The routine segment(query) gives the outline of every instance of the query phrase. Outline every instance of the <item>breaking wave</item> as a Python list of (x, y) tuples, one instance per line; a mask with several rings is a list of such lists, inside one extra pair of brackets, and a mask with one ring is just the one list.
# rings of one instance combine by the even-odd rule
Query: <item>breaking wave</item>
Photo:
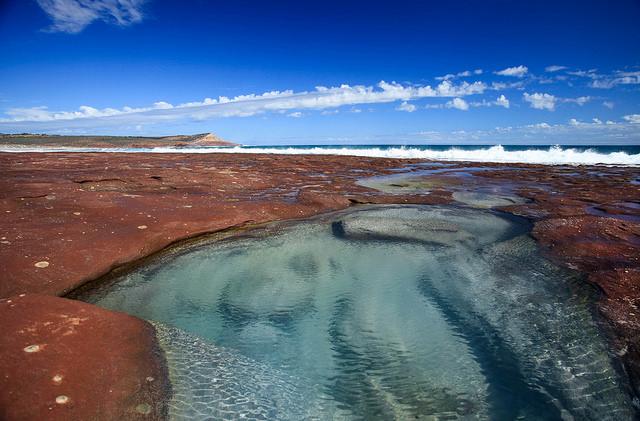
[(287, 146), (267, 146), (263, 147), (243, 146), (227, 148), (212, 147), (184, 148), (167, 147), (151, 148), (80, 148), (58, 147), (54, 148), (42, 147), (0, 147), (0, 152), (118, 152), (133, 153), (137, 152), (150, 153), (249, 153), (282, 154), (341, 155), (371, 157), (428, 159), (434, 160), (539, 164), (552, 165), (607, 165), (640, 166), (640, 150), (636, 153), (636, 147), (624, 147), (620, 148), (595, 146), (591, 147), (564, 147), (558, 146), (544, 147), (513, 147), (497, 145), (484, 147), (458, 146), (441, 147), (425, 146)]

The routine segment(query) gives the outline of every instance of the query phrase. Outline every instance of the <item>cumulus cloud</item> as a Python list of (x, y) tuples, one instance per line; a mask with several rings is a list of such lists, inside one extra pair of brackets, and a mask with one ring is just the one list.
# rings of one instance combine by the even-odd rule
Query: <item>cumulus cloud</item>
[(452, 100), (447, 102), (445, 105), (448, 108), (452, 108), (460, 110), (466, 111), (469, 109), (469, 105), (464, 99), (460, 98), (455, 98)]
[(615, 105), (614, 102), (610, 101), (605, 101), (601, 104), (605, 107), (611, 109), (613, 109)]
[(534, 94), (524, 93), (523, 97), (524, 101), (528, 102), (532, 108), (539, 109), (545, 109), (550, 111), (554, 111), (557, 104), (560, 103), (573, 103), (582, 106), (594, 99), (590, 96), (582, 96), (574, 98), (562, 98), (546, 93), (532, 93)]
[(141, 7), (144, 0), (36, 0), (40, 6), (53, 22), (48, 29), (55, 32), (77, 33), (81, 31), (94, 21), (98, 20), (122, 26), (130, 25), (141, 21), (143, 17)]
[(554, 111), (557, 99), (554, 95), (549, 94), (545, 93), (535, 93), (531, 94), (527, 93), (523, 93), (523, 98), (526, 102), (530, 103), (530, 106), (535, 109)]
[(640, 114), (632, 114), (630, 115), (626, 115), (622, 118), (628, 122), (634, 124), (640, 124)]
[(98, 109), (88, 106), (82, 106), (73, 111), (51, 111), (47, 107), (17, 108), (10, 109), (5, 113), (9, 118), (0, 119), (0, 127), (12, 122), (33, 122), (74, 121), (94, 119), (117, 123), (125, 120), (137, 123), (141, 120), (147, 121), (186, 118), (201, 120), (218, 117), (235, 117), (250, 116), (267, 112), (278, 112), (310, 109), (321, 110), (335, 108), (347, 105), (385, 103), (433, 97), (461, 97), (469, 95), (482, 94), (488, 87), (482, 82), (455, 84), (449, 81), (444, 81), (435, 86), (417, 86), (381, 81), (376, 86), (350, 85), (345, 84), (337, 87), (317, 87), (312, 91), (295, 92), (291, 90), (266, 92), (261, 94), (242, 95), (231, 98), (222, 96), (216, 99), (207, 98), (203, 100), (175, 105), (162, 101), (154, 103), (151, 107), (131, 107)]
[(495, 104), (496, 105), (501, 106), (505, 108), (509, 108), (510, 107), (510, 103), (508, 99), (504, 96), (506, 95), (501, 95), (496, 99)]
[(524, 76), (528, 73), (528, 69), (526, 66), (520, 65), (519, 66), (511, 67), (498, 71), (494, 72), (495, 74), (503, 76), (519, 77), (523, 77)]
[(556, 65), (550, 65), (552, 66), (547, 66), (545, 69), (546, 72), (555, 72), (567, 69), (567, 67), (566, 66)]
[(404, 100), (395, 110), (408, 112), (410, 113), (416, 111), (417, 107), (416, 106), (405, 101)]

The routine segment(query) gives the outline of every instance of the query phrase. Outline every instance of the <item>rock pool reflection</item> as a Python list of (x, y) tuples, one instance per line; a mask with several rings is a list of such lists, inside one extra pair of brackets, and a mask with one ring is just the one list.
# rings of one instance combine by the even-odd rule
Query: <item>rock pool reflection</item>
[(159, 336), (167, 352), (174, 392), (172, 418), (219, 416), (276, 419), (632, 419), (632, 405), (591, 314), (589, 292), (575, 275), (559, 268), (539, 256), (524, 222), (488, 211), (450, 207), (392, 206), (363, 208), (297, 224), (276, 226), (258, 235), (230, 239), (185, 251), (140, 269), (84, 298), (94, 303), (160, 323)]

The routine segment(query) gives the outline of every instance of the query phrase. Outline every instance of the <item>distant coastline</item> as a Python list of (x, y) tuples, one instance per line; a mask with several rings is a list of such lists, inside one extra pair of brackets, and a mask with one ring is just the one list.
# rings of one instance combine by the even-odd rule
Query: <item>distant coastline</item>
[(225, 140), (212, 133), (205, 133), (190, 135), (179, 135), (159, 137), (127, 136), (81, 135), (75, 136), (40, 134), (23, 133), (19, 134), (0, 134), (0, 146), (49, 147), (60, 147), (67, 148), (71, 147), (94, 148), (141, 148), (174, 147), (178, 148), (187, 147), (205, 147), (209, 146), (222, 147), (229, 147), (240, 146), (239, 144)]

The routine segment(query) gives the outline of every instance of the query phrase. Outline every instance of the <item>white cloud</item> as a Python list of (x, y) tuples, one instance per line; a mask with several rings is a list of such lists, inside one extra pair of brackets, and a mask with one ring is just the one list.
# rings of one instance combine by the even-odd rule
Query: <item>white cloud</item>
[(552, 126), (545, 122), (542, 122), (540, 123), (528, 125), (526, 126), (527, 128), (540, 129), (548, 129), (552, 128)]
[(407, 103), (409, 102), (403, 101), (395, 110), (408, 112), (410, 113), (416, 111), (417, 107), (413, 104)]
[[(592, 122), (583, 122), (578, 120), (572, 117), (569, 121), (569, 125), (576, 127), (591, 127), (603, 125), (603, 123), (600, 119), (596, 118), (592, 118)], [(607, 124), (616, 124), (616, 123), (609, 121), (608, 120)]]
[(567, 69), (567, 67), (566, 66), (556, 65), (550, 65), (552, 66), (547, 66), (545, 69), (546, 72), (555, 72)]
[(626, 71), (617, 71), (609, 75), (602, 75), (594, 73), (588, 75), (593, 79), (589, 86), (594, 88), (609, 89), (613, 88), (619, 85), (640, 85), (640, 71), (634, 71), (630, 72)]
[(505, 108), (509, 108), (510, 107), (510, 103), (508, 99), (504, 96), (506, 95), (501, 95), (496, 99), (495, 103), (496, 105), (501, 106)]
[(477, 101), (469, 103), (469, 106), (474, 107), (483, 107), (500, 106), (506, 108), (510, 108), (510, 101), (504, 96), (506, 95), (501, 95), (494, 101), (488, 101), (483, 99), (482, 101)]
[(562, 102), (569, 103), (574, 103), (580, 106), (582, 106), (591, 100), (592, 100), (592, 97), (588, 96), (580, 96), (582, 97), (572, 98), (564, 98), (563, 97)]
[(589, 86), (593, 88), (610, 89), (620, 85), (640, 85), (640, 71), (618, 71), (608, 74), (601, 74), (597, 72), (597, 69), (591, 69), (589, 70), (580, 70), (566, 73), (573, 76), (591, 79)]
[(456, 109), (465, 111), (469, 109), (469, 105), (464, 99), (460, 98), (455, 98), (452, 100), (447, 102), (445, 105), (448, 108), (454, 108)]
[(520, 77), (522, 77), (528, 73), (528, 68), (525, 66), (521, 65), (519, 66), (511, 67), (498, 71), (494, 72), (495, 74), (503, 76)]
[(530, 104), (531, 107), (535, 109), (545, 109), (551, 111), (555, 111), (556, 104), (561, 103), (572, 103), (583, 106), (594, 98), (589, 96), (584, 96), (573, 98), (560, 98), (550, 94), (544, 93), (532, 93), (534, 94), (524, 93), (523, 99)]
[(162, 101), (160, 101), (153, 104), (155, 109), (169, 109), (173, 108), (173, 105), (169, 103)]
[(302, 117), (302, 112), (294, 112), (287, 114), (287, 117), (298, 118)]
[(0, 119), (0, 128), (6, 123), (31, 122), (75, 121), (94, 119), (118, 124), (125, 120), (138, 124), (143, 120), (167, 120), (183, 118), (192, 118), (198, 120), (220, 117), (243, 117), (268, 112), (311, 109), (321, 110), (349, 105), (384, 103), (432, 97), (459, 97), (483, 93), (488, 87), (482, 82), (455, 84), (446, 80), (435, 86), (416, 86), (404, 85), (394, 82), (380, 81), (377, 86), (349, 85), (342, 85), (338, 87), (317, 87), (312, 91), (295, 92), (291, 90), (266, 92), (261, 94), (242, 95), (231, 98), (222, 96), (217, 99), (207, 98), (203, 100), (175, 105), (163, 101), (157, 102), (151, 106), (137, 108), (131, 107), (98, 109), (88, 106), (82, 106), (76, 111), (50, 111), (47, 107), (17, 108), (10, 109), (5, 113), (8, 118)]
[(455, 74), (447, 74), (443, 76), (437, 77), (434, 79), (439, 80), (451, 80), (464, 77), (469, 77), (475, 75), (479, 75), (483, 74), (483, 70), (481, 69), (476, 69), (472, 71), (470, 70), (463, 71)]
[(535, 93), (531, 94), (527, 93), (524, 93), (523, 98), (526, 102), (529, 102), (531, 107), (535, 109), (554, 111), (557, 98), (553, 95), (545, 93)]
[(491, 85), (490, 89), (500, 91), (500, 90), (515, 89), (523, 89), (525, 85), (523, 81), (512, 82), (508, 83), (501, 82), (497, 82), (493, 81)]
[(623, 116), (623, 119), (633, 124), (640, 124), (640, 114), (630, 114), (632, 115), (627, 115)]
[(97, 20), (116, 24), (121, 26), (125, 26), (142, 21), (142, 16), (141, 7), (144, 0), (36, 0), (40, 6), (52, 20), (53, 22), (49, 30), (56, 32), (78, 33), (91, 23)]
[(604, 106), (610, 109), (613, 109), (615, 105), (614, 102), (610, 101), (605, 101), (601, 104)]
[(568, 74), (574, 76), (580, 77), (591, 78), (593, 79), (599, 77), (597, 73), (597, 69), (591, 69), (587, 70), (583, 70), (571, 71), (565, 72)]

